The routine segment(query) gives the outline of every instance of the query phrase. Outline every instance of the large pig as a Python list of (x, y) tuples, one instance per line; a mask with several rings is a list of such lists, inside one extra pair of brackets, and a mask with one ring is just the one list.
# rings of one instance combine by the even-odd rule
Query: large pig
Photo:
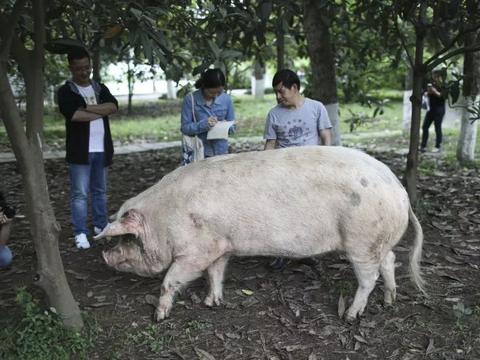
[(423, 237), (422, 229), (410, 206), (409, 199), (404, 188), (387, 166), (361, 151), (342, 147), (315, 146), (294, 148), (220, 156), (176, 169), (156, 184), (137, 196), (126, 201), (116, 214), (115, 219), (97, 238), (127, 234), (132, 234), (136, 241), (122, 242), (103, 254), (106, 263), (120, 271), (131, 272), (144, 276), (155, 276), (167, 269), (155, 315), (157, 321), (168, 317), (176, 293), (189, 282), (199, 277), (206, 269), (210, 287), (204, 303), (209, 306), (221, 303), (222, 297), (224, 271), (230, 256), (272, 256), (302, 258), (337, 250), (345, 252), (352, 264), (358, 281), (358, 287), (353, 301), (345, 316), (350, 321), (362, 314), (380, 273), (385, 282), (384, 301), (389, 305), (396, 297), (393, 247), (400, 241), (410, 222), (413, 226), (415, 237), (410, 263), (412, 277), (419, 289), (423, 291), (419, 262), (421, 257)]

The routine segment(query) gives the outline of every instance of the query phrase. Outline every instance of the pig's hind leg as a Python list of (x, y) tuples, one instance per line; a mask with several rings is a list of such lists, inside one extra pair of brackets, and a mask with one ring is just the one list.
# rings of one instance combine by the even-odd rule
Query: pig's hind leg
[(205, 305), (212, 307), (214, 304), (218, 306), (220, 305), (223, 298), (223, 282), (225, 269), (230, 256), (226, 255), (219, 258), (208, 267), (207, 270), (209, 285), (209, 292), (204, 301)]
[(396, 295), (395, 269), (395, 256), (393, 252), (389, 251), (383, 260), (380, 266), (380, 272), (384, 280), (384, 301), (385, 305), (391, 305), (395, 301)]
[(380, 264), (370, 259), (368, 260), (362, 259), (363, 261), (352, 260), (352, 262), (358, 283), (358, 287), (352, 304), (346, 313), (346, 320), (350, 322), (354, 321), (358, 315), (361, 315), (366, 307), (369, 295), (374, 288), (377, 279), (379, 275), (379, 270)]

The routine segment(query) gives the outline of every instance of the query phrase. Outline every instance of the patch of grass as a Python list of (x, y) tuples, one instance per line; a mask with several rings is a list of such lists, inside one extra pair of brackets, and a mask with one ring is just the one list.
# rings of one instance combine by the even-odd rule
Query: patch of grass
[(56, 359), (70, 359), (73, 355), (79, 359), (86, 359), (88, 351), (93, 348), (94, 328), (87, 326), (85, 333), (65, 328), (59, 316), (52, 309), (48, 310), (42, 310), (38, 303), (25, 288), (19, 288), (16, 299), (22, 310), (23, 315), (18, 321), (3, 328), (0, 332), (0, 359), (47, 360)]
[[(408, 134), (403, 133), (402, 127), (402, 99), (403, 93), (386, 90), (379, 90), (377, 96), (382, 99), (391, 99), (383, 103), (382, 112), (375, 112), (375, 106), (370, 107), (356, 103), (340, 103), (340, 127), (344, 144), (348, 146), (364, 146), (395, 150), (408, 148)], [(181, 99), (173, 100), (133, 101), (133, 117), (126, 116), (126, 104), (121, 104), (121, 112), (111, 117), (111, 128), (114, 141), (124, 143), (141, 140), (149, 142), (175, 141), (180, 139), (180, 113)], [(237, 131), (233, 138), (252, 137), (263, 137), (265, 121), (268, 112), (276, 103), (274, 94), (266, 94), (263, 100), (256, 100), (250, 95), (235, 95), (233, 99), (237, 120)], [(47, 109), (44, 118), (45, 125), (44, 131), (47, 144), (54, 149), (63, 149), (65, 141), (64, 119), (56, 109)], [(459, 129), (444, 128), (444, 147), (441, 159), (451, 164), (456, 164), (456, 149), (459, 133)], [(0, 148), (10, 148), (4, 127), (0, 126)], [(480, 159), (480, 136), (477, 136), (476, 157)], [(350, 125), (354, 121), (356, 126), (354, 131), (350, 133)], [(434, 137), (433, 126), (430, 132), (431, 141)], [(472, 164), (473, 167), (479, 164), (478, 160)], [(421, 158), (422, 163), (429, 156)]]
[(471, 328), (471, 325), (477, 325), (474, 327), (480, 327), (480, 306), (476, 306), (470, 307), (462, 303), (455, 303), (452, 307), (456, 320), (456, 326), (459, 330), (463, 330)]
[(378, 132), (386, 130), (402, 130), (402, 102), (398, 101), (384, 103), (382, 108), (383, 112), (375, 112), (375, 107), (370, 107), (356, 103), (344, 104), (340, 104), (340, 120), (341, 118), (340, 129), (343, 135), (351, 132), (350, 126), (351, 122), (358, 119), (358, 123), (355, 129), (355, 133), (372, 132)]
[(437, 168), (437, 161), (434, 159), (429, 158), (422, 160), (419, 164), (418, 170), (420, 174), (427, 176), (431, 176)]
[(169, 335), (164, 335), (160, 327), (156, 324), (148, 324), (143, 330), (139, 330), (136, 334), (127, 334), (127, 341), (131, 341), (134, 345), (139, 346), (146, 346), (151, 352), (156, 353), (160, 353), (169, 346), (173, 339), (173, 337)]
[(192, 320), (188, 322), (185, 331), (187, 333), (192, 333), (197, 332), (204, 329), (209, 326), (209, 323), (202, 321), (196, 320)]

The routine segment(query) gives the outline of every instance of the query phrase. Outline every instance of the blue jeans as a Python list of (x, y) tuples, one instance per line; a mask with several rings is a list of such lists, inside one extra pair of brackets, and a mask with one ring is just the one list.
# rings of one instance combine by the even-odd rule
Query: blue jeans
[(0, 268), (6, 267), (9, 266), (12, 261), (12, 257), (13, 257), (12, 253), (8, 246), (4, 245), (0, 245)]
[(107, 225), (107, 199), (106, 195), (107, 179), (107, 167), (105, 167), (104, 152), (93, 152), (89, 154), (89, 165), (77, 164), (69, 164), (69, 171), (71, 186), (70, 195), (71, 205), (72, 223), (75, 236), (81, 233), (89, 235), (86, 224), (88, 209), (88, 195), (91, 194), (92, 202), (92, 209), (93, 225), (101, 229)]

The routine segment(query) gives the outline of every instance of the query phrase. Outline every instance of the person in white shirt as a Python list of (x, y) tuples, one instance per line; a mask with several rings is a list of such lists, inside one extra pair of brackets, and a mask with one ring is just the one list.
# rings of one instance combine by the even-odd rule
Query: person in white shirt
[(66, 159), (69, 165), (69, 172), (71, 184), (70, 194), (73, 229), (77, 248), (85, 249), (91, 247), (88, 238), (89, 232), (87, 228), (88, 197), (91, 192), (92, 200), (92, 220), (95, 234), (100, 233), (107, 224), (108, 220), (107, 199), (107, 167), (112, 164), (113, 152), (113, 144), (110, 131), (108, 115), (115, 113), (118, 109), (118, 103), (105, 85), (97, 83), (90, 78), (92, 68), (88, 52), (82, 48), (76, 48), (68, 54), (69, 68), (72, 74), (72, 80), (68, 80), (58, 91), (58, 100), (60, 112), (64, 115), (66, 127)]

